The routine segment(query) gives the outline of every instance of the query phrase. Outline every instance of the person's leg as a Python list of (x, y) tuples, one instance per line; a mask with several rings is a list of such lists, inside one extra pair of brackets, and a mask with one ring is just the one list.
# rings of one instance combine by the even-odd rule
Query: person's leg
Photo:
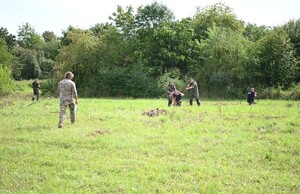
[(35, 91), (33, 89), (33, 94), (32, 101), (36, 100), (35, 99)]
[(194, 105), (193, 104), (193, 98), (190, 98), (190, 106)]
[(64, 122), (64, 118), (66, 111), (67, 106), (65, 105), (60, 105), (60, 114), (58, 128), (62, 128)]
[(172, 97), (168, 97), (168, 106), (171, 106), (172, 104)]
[(200, 106), (201, 103), (200, 102), (199, 98), (196, 98), (197, 105)]
[(176, 104), (177, 106), (181, 106), (181, 95), (177, 95), (176, 98)]
[(74, 112), (75, 108), (75, 104), (74, 103), (70, 103), (72, 104), (69, 104), (70, 112), (70, 116), (72, 125), (74, 122), (75, 124), (75, 118), (76, 120), (75, 114), (75, 110)]
[(39, 99), (39, 91), (37, 91), (36, 96), (37, 98), (37, 102)]

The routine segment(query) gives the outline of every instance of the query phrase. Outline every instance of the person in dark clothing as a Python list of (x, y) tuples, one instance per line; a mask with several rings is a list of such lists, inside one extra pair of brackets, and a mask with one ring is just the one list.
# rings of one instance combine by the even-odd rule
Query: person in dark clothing
[(37, 102), (39, 99), (39, 93), (40, 85), (37, 79), (36, 78), (32, 84), (33, 91), (34, 97), (33, 95), (32, 101), (34, 101), (36, 97)]
[(176, 88), (173, 82), (174, 81), (169, 81), (169, 82), (166, 89), (168, 100), (168, 106), (171, 106), (173, 99), (173, 94), (176, 90)]
[(249, 105), (254, 104), (256, 104), (255, 98), (256, 96), (256, 92), (254, 88), (251, 88), (249, 92), (247, 94), (247, 101)]
[(174, 90), (176, 91), (173, 93), (174, 100), (175, 98), (174, 102), (174, 106), (181, 106), (181, 102), (182, 104), (181, 100), (182, 96), (183, 96), (185, 95), (178, 90)]
[(189, 83), (186, 88), (186, 90), (190, 90), (190, 104), (192, 107), (193, 103), (193, 98), (195, 98), (198, 106), (200, 106), (199, 94), (197, 82), (195, 81), (191, 78), (190, 77)]

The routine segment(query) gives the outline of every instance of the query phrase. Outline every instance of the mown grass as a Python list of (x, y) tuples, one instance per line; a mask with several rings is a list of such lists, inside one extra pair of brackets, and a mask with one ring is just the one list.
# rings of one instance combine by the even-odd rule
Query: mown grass
[[(59, 112), (59, 99), (42, 98), (39, 102), (31, 104), (30, 95), (22, 97), (11, 97), (2, 98), (0, 104), (0, 113), (1, 117), (0, 130), (0, 193), (220, 193), (300, 193), (300, 162), (299, 153), (300, 105), (299, 101), (278, 101), (262, 100), (256, 105), (248, 106), (244, 100), (230, 101), (214, 101), (204, 100), (201, 107), (193, 106), (188, 106), (188, 102), (184, 101), (182, 107), (167, 107), (167, 99), (80, 99), (77, 114), (77, 124), (71, 125), (68, 117), (62, 129), (57, 128)], [(154, 117), (150, 117), (142, 113), (157, 108), (166, 109), (167, 113)]]

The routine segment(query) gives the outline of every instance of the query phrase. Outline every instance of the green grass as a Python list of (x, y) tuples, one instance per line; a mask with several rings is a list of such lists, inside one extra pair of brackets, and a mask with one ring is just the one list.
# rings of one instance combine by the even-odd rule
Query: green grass
[[(31, 104), (30, 94), (19, 97), (9, 96), (0, 100), (0, 193), (220, 193), (300, 193), (300, 149), (299, 144), (300, 130), (300, 101), (281, 101), (259, 100), (258, 104), (249, 107), (245, 101), (214, 101), (204, 100), (201, 107), (193, 106), (188, 106), (188, 102), (184, 101), (182, 107), (167, 107), (167, 99), (150, 100), (146, 99), (80, 99), (77, 114), (77, 122), (72, 126), (68, 117), (62, 129), (57, 128), (59, 113), (59, 99), (42, 98), (40, 102)], [(167, 110), (166, 114), (155, 117), (150, 117), (141, 113), (157, 108)]]

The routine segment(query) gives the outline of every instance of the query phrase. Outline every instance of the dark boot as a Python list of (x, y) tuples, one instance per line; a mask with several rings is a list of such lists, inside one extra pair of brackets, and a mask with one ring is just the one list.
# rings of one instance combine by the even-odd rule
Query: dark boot
[(171, 106), (172, 104), (172, 99), (169, 99), (168, 102), (168, 106)]
[(201, 104), (199, 100), (197, 100), (197, 105), (200, 106)]
[(193, 99), (190, 99), (190, 106), (194, 105), (193, 104)]

